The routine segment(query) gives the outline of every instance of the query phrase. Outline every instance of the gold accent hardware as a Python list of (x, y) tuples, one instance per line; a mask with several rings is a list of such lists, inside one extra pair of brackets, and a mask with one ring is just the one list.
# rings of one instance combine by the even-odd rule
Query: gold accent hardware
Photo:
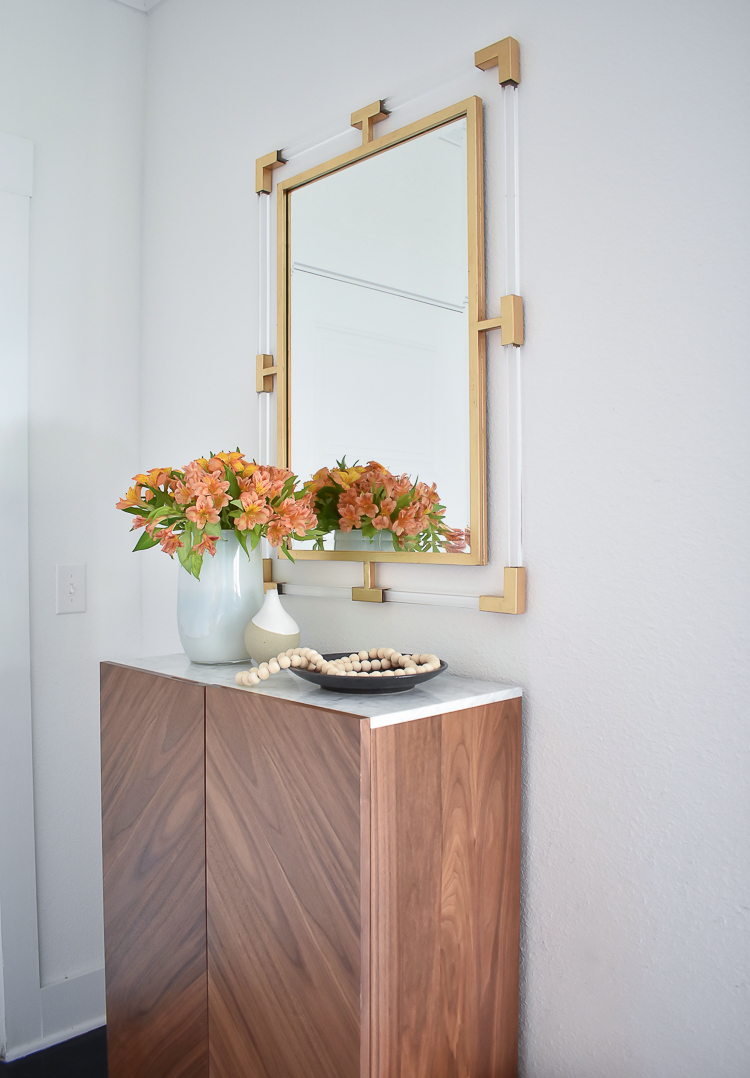
[(277, 150), (257, 159), (255, 176), (256, 190), (257, 194), (263, 193), (270, 194), (272, 189), (272, 179), (271, 175), (272, 171), (286, 163), (281, 154), (281, 150)]
[(256, 393), (269, 393), (273, 391), (274, 387), (274, 376), (278, 374), (278, 366), (274, 364), (274, 356), (265, 354), (260, 354), (256, 356)]
[(518, 85), (520, 81), (520, 52), (518, 40), (508, 37), (475, 53), (475, 66), (483, 70), (488, 70), (497, 65), (500, 85)]
[(385, 602), (385, 591), (389, 589), (376, 588), (374, 585), (374, 563), (368, 560), (364, 562), (364, 587), (352, 587), (352, 601), (358, 601), (382, 603)]
[(374, 124), (381, 121), (386, 118), (389, 114), (384, 108), (382, 100), (377, 100), (371, 104), (351, 114), (351, 126), (362, 130), (363, 146), (373, 141), (373, 128)]
[[(296, 188), (465, 116), (467, 121), (468, 285), (469, 302), (470, 496), (470, 518), (471, 550), (466, 553), (412, 553), (391, 550), (367, 552), (366, 561), (474, 565), (487, 563), (487, 532), (485, 334), (480, 330), (485, 312), (483, 135), (481, 98), (474, 96), (397, 130), (378, 137), (342, 155), (280, 182), (277, 187), (277, 322), (279, 329), (277, 348), (277, 463), (288, 467), (291, 436), (289, 376), (290, 370), (290, 196)], [(363, 561), (362, 552), (305, 549), (294, 546), (294, 560), (322, 560)]]
[(273, 581), (273, 575), (272, 571), (273, 563), (273, 559), (269, 558), (262, 558), (263, 572), (264, 593), (270, 590), (277, 590), (277, 583)]
[(526, 604), (526, 571), (524, 567), (506, 567), (504, 569), (504, 593), (503, 597), (495, 596), (480, 596), (479, 609), (483, 611), (512, 614), (521, 614), (525, 612)]
[(499, 328), (501, 329), (501, 342), (503, 346), (508, 345), (519, 347), (524, 344), (524, 322), (523, 299), (519, 296), (513, 295), (501, 296), (501, 317), (492, 319), (483, 319), (477, 323), (477, 331), (483, 332)]

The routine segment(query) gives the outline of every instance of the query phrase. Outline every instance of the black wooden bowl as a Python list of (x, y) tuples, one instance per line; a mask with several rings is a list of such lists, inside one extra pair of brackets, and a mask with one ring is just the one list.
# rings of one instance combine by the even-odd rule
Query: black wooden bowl
[[(289, 667), (290, 672), (324, 689), (331, 691), (357, 694), (390, 693), (407, 691), (437, 676), (448, 668), (448, 664), (442, 660), (440, 669), (399, 677), (353, 677), (325, 674), (297, 667)], [(330, 661), (349, 655), (348, 652), (324, 654), (323, 658)]]

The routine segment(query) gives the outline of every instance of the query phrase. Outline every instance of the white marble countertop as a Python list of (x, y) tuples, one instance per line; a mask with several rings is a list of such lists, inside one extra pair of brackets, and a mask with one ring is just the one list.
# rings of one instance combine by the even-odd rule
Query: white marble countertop
[(173, 655), (141, 659), (117, 659), (107, 660), (116, 664), (165, 676), (187, 680), (202, 684), (228, 687), (237, 690), (355, 715), (369, 719), (372, 729), (523, 696), (523, 688), (512, 684), (459, 677), (447, 672), (407, 691), (388, 694), (365, 694), (341, 693), (324, 690), (287, 671), (279, 672), (257, 687), (246, 688), (237, 685), (234, 678), (238, 671), (252, 667), (252, 663), (215, 666), (194, 664), (183, 653)]

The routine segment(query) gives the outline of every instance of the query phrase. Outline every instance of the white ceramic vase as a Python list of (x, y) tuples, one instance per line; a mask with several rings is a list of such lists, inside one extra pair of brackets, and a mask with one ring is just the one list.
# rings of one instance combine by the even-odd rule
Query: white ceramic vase
[(178, 594), (177, 615), (179, 635), (184, 651), (192, 662), (202, 664), (217, 664), (247, 661), (248, 656), (244, 642), (244, 632), (249, 620), (259, 611), (263, 603), (263, 573), (261, 543), (247, 557), (233, 531), (223, 531), (221, 540), (216, 543), (216, 556), (204, 555), (199, 581), (180, 566), (178, 570)]
[(261, 609), (252, 619), (245, 630), (244, 641), (247, 652), (258, 664), (269, 661), (273, 657), (290, 648), (298, 647), (300, 642), (300, 630), (298, 625), (282, 606), (277, 589), (269, 589), (265, 596), (265, 600)]
[(372, 539), (365, 537), (359, 529), (352, 529), (351, 533), (340, 530), (334, 531), (334, 550), (339, 551), (353, 551), (372, 550), (393, 551), (393, 533), (389, 530), (382, 530)]

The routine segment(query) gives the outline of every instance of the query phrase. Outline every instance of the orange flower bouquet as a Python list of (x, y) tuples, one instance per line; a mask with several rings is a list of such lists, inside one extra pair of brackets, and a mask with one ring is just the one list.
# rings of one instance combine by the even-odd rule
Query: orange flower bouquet
[(322, 549), (322, 535), (336, 529), (346, 532), (359, 528), (365, 538), (373, 539), (381, 532), (390, 532), (394, 551), (460, 552), (467, 547), (467, 535), (462, 529), (450, 529), (443, 520), (445, 510), (435, 486), (412, 480), (406, 474), (394, 475), (378, 462), (371, 461), (363, 466), (347, 467), (345, 457), (334, 469), (322, 468), (304, 486), (304, 491), (314, 497), (313, 509), (318, 522), (316, 548)]
[(266, 537), (271, 545), (279, 548), (292, 560), (288, 547), (289, 537), (318, 538), (312, 493), (297, 489), (297, 477), (288, 470), (250, 462), (238, 451), (222, 452), (191, 461), (183, 471), (167, 468), (157, 468), (134, 477), (134, 484), (116, 507), (135, 517), (132, 530), (145, 529), (133, 550), (143, 550), (158, 545), (172, 557), (176, 552), (183, 567), (199, 580), (204, 553), (214, 556), (223, 531), (234, 531), (241, 546), (249, 557), (248, 540), (253, 551), (262, 537)]

